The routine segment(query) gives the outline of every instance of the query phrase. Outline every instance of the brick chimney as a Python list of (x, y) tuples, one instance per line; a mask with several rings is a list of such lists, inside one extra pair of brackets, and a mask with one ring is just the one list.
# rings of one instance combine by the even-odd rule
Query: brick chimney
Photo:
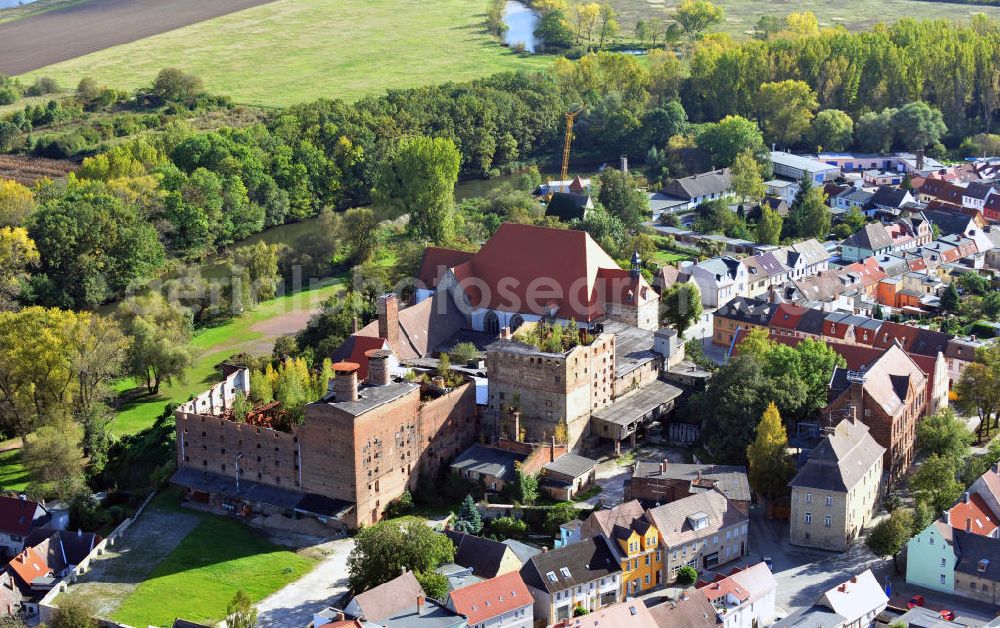
[(554, 435), (550, 437), (550, 463), (555, 461), (555, 455), (556, 441), (555, 437)]
[(917, 149), (915, 157), (916, 157), (916, 170), (921, 171), (924, 169), (924, 149)]
[(422, 595), (418, 595), (416, 599), (417, 614), (422, 615), (424, 611), (425, 601), (425, 597)]
[(499, 336), (500, 339), (508, 340), (512, 338), (511, 330), (509, 326), (505, 326), (501, 328)]
[(393, 355), (391, 351), (383, 349), (374, 349), (366, 352), (365, 354), (368, 360), (368, 376), (367, 380), (368, 384), (375, 386), (384, 386), (390, 384), (390, 376), (388, 362), (388, 358)]
[(967, 517), (966, 522), (965, 529), (966, 533), (970, 533), (971, 531), (972, 523), (972, 519)]
[(969, 501), (970, 496), (969, 492), (965, 491), (967, 492), (963, 492), (961, 497), (963, 503), (968, 503)]
[(399, 355), (398, 299), (396, 293), (389, 293), (379, 297), (377, 302), (378, 328), (379, 337), (383, 338), (388, 341), (390, 347), (395, 354)]
[(520, 441), (520, 410), (512, 410), (513, 426), (513, 434), (511, 440), (518, 442)]
[(339, 362), (332, 365), (336, 376), (334, 382), (334, 391), (337, 402), (356, 401), (358, 398), (358, 377), (357, 372), (360, 367), (357, 363), (349, 362)]

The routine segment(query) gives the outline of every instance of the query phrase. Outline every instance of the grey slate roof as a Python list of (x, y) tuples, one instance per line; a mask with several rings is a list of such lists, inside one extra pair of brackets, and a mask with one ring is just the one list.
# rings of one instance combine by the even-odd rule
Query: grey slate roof
[(723, 193), (731, 188), (731, 178), (729, 168), (720, 169), (674, 180), (663, 189), (664, 194), (690, 200), (695, 198)]
[(514, 478), (515, 468), (515, 462), (522, 462), (528, 455), (482, 445), (476, 444), (460, 454), (450, 466), (454, 469), (464, 472), (473, 471), (480, 474), (492, 476), (502, 480)]
[(887, 186), (879, 186), (876, 191), (867, 203), (866, 207), (883, 207), (897, 209), (901, 207), (906, 200), (908, 192), (904, 189)]
[[(713, 489), (702, 493), (697, 493), (647, 511), (647, 516), (659, 531), (667, 548), (683, 544), (695, 539), (703, 538), (745, 522), (748, 518), (733, 505), (721, 491)], [(690, 525), (689, 516), (696, 513), (706, 513), (709, 518), (708, 526), (696, 531)]]
[(924, 210), (924, 214), (931, 223), (937, 225), (940, 230), (942, 235), (948, 235), (958, 233), (965, 233), (971, 223), (974, 223), (974, 219), (967, 215), (957, 212), (938, 210)]
[(845, 419), (838, 424), (833, 433), (825, 436), (817, 447), (811, 451), (807, 462), (789, 484), (793, 487), (804, 487), (841, 492), (845, 492), (857, 484), (881, 458), (885, 451), (870, 435), (868, 427), (861, 422)]
[[(973, 533), (967, 533), (959, 529), (953, 529), (954, 543), (959, 554), (954, 571), (976, 576), (996, 582), (1000, 582), (1000, 539), (985, 536)], [(984, 564), (985, 569), (980, 572), (979, 567), (982, 560), (989, 561)]]
[(689, 481), (695, 481), (700, 473), (702, 478), (716, 480), (716, 485), (730, 500), (743, 501), (749, 501), (751, 497), (746, 467), (738, 465), (687, 464), (668, 462), (665, 470), (661, 472), (659, 462), (638, 462), (632, 477), (673, 479)]
[(807, 265), (811, 265), (825, 261), (830, 259), (831, 255), (825, 246), (814, 238), (811, 238), (792, 245), (792, 249), (804, 257)]
[(751, 279), (758, 279), (764, 277), (770, 277), (782, 273), (787, 272), (788, 268), (771, 252), (768, 252), (757, 255), (748, 257), (743, 260), (744, 264), (747, 268)]
[[(536, 589), (553, 593), (584, 584), (620, 571), (620, 567), (606, 539), (601, 535), (583, 541), (535, 555), (521, 568), (521, 574), (526, 584)], [(567, 578), (560, 570), (565, 567), (570, 574)], [(548, 576), (549, 572), (555, 576), (555, 583)]]
[(444, 534), (452, 541), (456, 549), (454, 561), (457, 565), (472, 569), (473, 575), (483, 578), (492, 578), (496, 576), (500, 568), (503, 557), (511, 549), (500, 542), (448, 529)]
[(554, 461), (543, 466), (544, 470), (575, 478), (580, 477), (589, 473), (598, 464), (594, 460), (574, 454), (568, 453), (559, 457)]
[(508, 539), (501, 542), (505, 545), (508, 546), (522, 563), (526, 563), (534, 556), (542, 552), (541, 548), (513, 539)]
[(745, 297), (736, 297), (718, 309), (715, 315), (726, 318), (757, 325), (767, 325), (778, 306), (765, 300)]
[(893, 244), (891, 238), (884, 226), (878, 223), (869, 223), (857, 232), (844, 240), (843, 244), (861, 249), (874, 250), (890, 247)]
[(722, 257), (710, 258), (699, 263), (698, 266), (716, 275), (717, 280), (725, 277), (735, 279), (739, 265), (741, 264), (740, 260), (727, 256)]

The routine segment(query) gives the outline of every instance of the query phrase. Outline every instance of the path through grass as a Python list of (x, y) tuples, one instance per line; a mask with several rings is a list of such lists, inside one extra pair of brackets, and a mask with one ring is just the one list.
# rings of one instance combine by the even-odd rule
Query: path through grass
[[(190, 343), (197, 356), (184, 381), (176, 380), (170, 384), (162, 384), (158, 395), (141, 397), (122, 406), (112, 426), (114, 434), (131, 434), (149, 427), (168, 402), (182, 402), (205, 389), (218, 379), (217, 364), (235, 353), (268, 353), (275, 337), (285, 333), (293, 333), (307, 324), (309, 315), (318, 308), (323, 300), (338, 293), (343, 287), (339, 279), (327, 279), (315, 287), (260, 304), (254, 311), (247, 315), (217, 326), (199, 330)], [(120, 386), (128, 390), (137, 384), (129, 379)]]
[(74, 85), (85, 75), (116, 88), (127, 89), (148, 85), (162, 67), (177, 66), (201, 76), (210, 92), (232, 96), (236, 102), (280, 106), (321, 98), (339, 98), (350, 101), (390, 89), (470, 79), (506, 70), (548, 67), (552, 58), (516, 54), (494, 42), (483, 30), (484, 0), (280, 0), (53, 65), (25, 75), (31, 80), (37, 76), (53, 76), (66, 85)]
[(64, 595), (83, 598), (92, 603), (99, 614), (133, 626), (169, 626), (178, 617), (211, 625), (224, 618), (227, 605), (237, 590), (244, 589), (256, 602), (300, 577), (316, 566), (315, 558), (274, 545), (261, 535), (236, 520), (180, 508), (176, 491), (167, 491), (157, 497), (139, 519), (104, 557), (95, 562), (85, 576)]

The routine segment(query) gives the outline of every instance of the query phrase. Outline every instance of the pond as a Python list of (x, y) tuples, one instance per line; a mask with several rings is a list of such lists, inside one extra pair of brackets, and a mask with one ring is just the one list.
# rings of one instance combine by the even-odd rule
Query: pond
[[(512, 47), (520, 43), (526, 52), (535, 52), (538, 42), (534, 35), (539, 17), (531, 8), (521, 2), (514, 0), (507, 0), (504, 10), (503, 19), (507, 28), (503, 38), (506, 45)], [(1, 4), (5, 0), (0, 0)]]

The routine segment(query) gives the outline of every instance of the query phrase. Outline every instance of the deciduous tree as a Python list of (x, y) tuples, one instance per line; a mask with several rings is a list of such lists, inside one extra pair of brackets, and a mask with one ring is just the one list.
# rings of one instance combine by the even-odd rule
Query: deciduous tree
[(757, 493), (771, 500), (779, 499), (788, 493), (788, 483), (794, 470), (794, 465), (788, 453), (788, 441), (787, 432), (775, 404), (771, 402), (766, 409), (760, 422), (757, 427), (755, 440), (750, 445), (747, 450), (750, 484)]
[(762, 169), (751, 150), (745, 149), (736, 156), (731, 167), (731, 184), (733, 193), (743, 202), (759, 202), (767, 194), (762, 173)]
[(125, 333), (133, 339), (128, 362), (130, 373), (145, 384), (150, 394), (158, 394), (161, 383), (170, 382), (175, 378), (182, 378), (193, 358), (187, 345), (190, 339), (192, 325), (190, 312), (176, 303), (169, 302), (159, 293), (151, 292), (144, 295), (129, 298), (119, 306), (118, 311)]
[(256, 624), (258, 614), (257, 610), (248, 594), (240, 589), (234, 596), (227, 607), (226, 622), (228, 628), (253, 628)]
[(459, 171), (460, 155), (454, 143), (450, 139), (416, 136), (403, 138), (385, 161), (379, 174), (374, 193), (377, 202), (393, 211), (397, 215), (409, 214), (410, 227), (414, 234), (433, 243), (443, 243), (447, 238), (451, 229), (454, 188)]
[(714, 166), (719, 167), (729, 167), (741, 152), (748, 150), (755, 155), (760, 154), (765, 148), (763, 137), (756, 123), (740, 116), (729, 115), (718, 123), (706, 125), (698, 136), (697, 141), (698, 146), (708, 151), (712, 155)]
[(667, 290), (661, 299), (661, 321), (674, 327), (678, 331), (678, 336), (682, 338), (687, 329), (700, 317), (703, 310), (701, 295), (696, 283), (692, 281), (677, 283)]
[(931, 455), (935, 454), (948, 459), (960, 461), (969, 456), (974, 437), (962, 420), (957, 417), (951, 408), (945, 408), (919, 422), (917, 426), (917, 446), (924, 455)]
[(894, 565), (898, 572), (898, 565), (895, 558), (913, 534), (913, 511), (903, 508), (896, 508), (889, 517), (882, 520), (873, 527), (866, 539), (866, 544), (873, 553), (882, 558), (893, 557)]
[(840, 151), (846, 150), (853, 141), (854, 131), (854, 123), (851, 117), (843, 111), (832, 109), (825, 109), (818, 112), (813, 120), (810, 135), (811, 142), (817, 150)]
[(762, 121), (765, 135), (768, 140), (787, 146), (796, 143), (810, 127), (814, 112), (819, 105), (814, 93), (806, 82), (795, 80), (784, 80), (786, 81), (763, 83), (760, 87), (756, 102), (756, 110)]
[(683, 0), (671, 16), (681, 27), (688, 36), (693, 38), (711, 26), (722, 22), (725, 16), (723, 9), (706, 0)]
[(447, 537), (434, 531), (422, 521), (408, 521), (402, 525), (395, 521), (384, 521), (360, 530), (355, 537), (355, 545), (348, 557), (347, 563), (350, 589), (356, 594), (397, 578), (403, 569), (420, 574), (432, 572), (439, 566), (454, 559), (454, 546)]
[(782, 230), (783, 218), (778, 212), (765, 205), (761, 209), (761, 216), (756, 227), (757, 235), (757, 242), (761, 244), (775, 245), (779, 244)]

